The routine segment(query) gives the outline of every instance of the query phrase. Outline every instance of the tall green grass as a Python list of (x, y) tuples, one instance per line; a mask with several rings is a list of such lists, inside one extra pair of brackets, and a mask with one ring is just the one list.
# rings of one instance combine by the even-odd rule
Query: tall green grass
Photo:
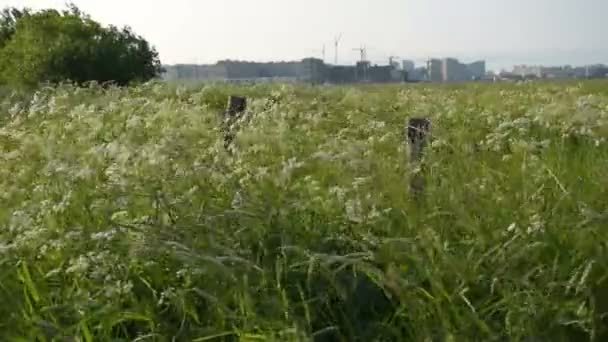
[[(608, 96), (597, 83), (464, 84), (453, 87), (420, 85), (406, 86), (319, 87), (280, 85), (182, 87), (153, 83), (127, 89), (65, 86), (42, 89), (34, 94), (0, 96), (0, 302), (0, 339), (4, 341), (307, 341), (601, 341), (607, 339), (608, 276), (608, 176)], [(403, 127), (409, 116), (430, 116), (433, 136), (420, 170), (427, 181), (423, 200), (412, 201), (407, 184), (415, 166), (408, 161)], [(238, 131), (231, 154), (224, 150), (219, 117), (230, 94), (243, 94), (250, 100), (248, 111), (234, 129)]]

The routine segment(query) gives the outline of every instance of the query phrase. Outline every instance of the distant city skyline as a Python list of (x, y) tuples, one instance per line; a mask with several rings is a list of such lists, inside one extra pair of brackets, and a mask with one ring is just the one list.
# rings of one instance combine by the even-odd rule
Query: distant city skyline
[[(379, 0), (373, 4), (363, 0), (318, 0), (296, 1), (274, 0), (221, 0), (206, 1), (184, 0), (142, 2), (133, 0), (72, 0), (81, 9), (103, 24), (129, 25), (158, 49), (163, 64), (188, 63), (211, 64), (224, 59), (259, 61), (297, 60), (310, 56), (321, 57), (324, 44), (327, 63), (332, 63), (334, 54), (333, 37), (342, 32), (343, 36), (339, 51), (340, 64), (353, 64), (358, 58), (358, 52), (352, 50), (362, 45), (368, 46), (368, 58), (372, 63), (387, 64), (389, 56), (413, 60), (419, 65), (430, 57), (438, 58), (453, 57), (466, 62), (485, 59), (489, 70), (509, 69), (516, 64), (573, 65), (608, 63), (608, 21), (604, 18), (608, 10), (608, 1), (602, 0), (463, 0), (456, 1), (430, 0)], [(65, 8), (66, 0), (0, 0), (0, 7), (10, 6), (40, 8)]]
[[(480, 60), (486, 61), (488, 71), (512, 70), (514, 66), (521, 65), (538, 66), (563, 66), (567, 65), (576, 66), (582, 66), (600, 64), (608, 64), (608, 58), (603, 58), (603, 54), (595, 52), (575, 51), (556, 51), (553, 53), (541, 53), (520, 56), (514, 55), (495, 55), (477, 56), (453, 54), (434, 54), (427, 57), (413, 56), (404, 56), (396, 60), (400, 65), (403, 60), (415, 61), (416, 67), (426, 66), (426, 62), (430, 58), (444, 59), (445, 58), (455, 58), (463, 62), (474, 62)], [(256, 62), (269, 62), (292, 61), (289, 59), (261, 59), (255, 60), (234, 58), (228, 57), (224, 59), (237, 60)], [(167, 64), (214, 64), (220, 60), (204, 60), (200, 59), (198, 63), (189, 61), (174, 63), (164, 63)], [(374, 56), (370, 56), (369, 61), (373, 64), (385, 65), (388, 64), (388, 58), (374, 58)], [(355, 57), (351, 57), (347, 59), (342, 59), (340, 64), (353, 65), (359, 60)], [(297, 61), (303, 58), (309, 57), (322, 58), (314, 54), (291, 59)], [(333, 64), (333, 59), (326, 55), (325, 62), (329, 64)]]

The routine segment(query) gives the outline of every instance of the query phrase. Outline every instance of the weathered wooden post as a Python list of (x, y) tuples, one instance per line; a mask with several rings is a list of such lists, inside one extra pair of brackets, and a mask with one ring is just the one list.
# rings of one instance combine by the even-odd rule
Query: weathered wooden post
[[(428, 118), (410, 118), (407, 127), (407, 136), (410, 149), (410, 156), (409, 160), (411, 165), (415, 167), (421, 162), (424, 150), (427, 144), (428, 136), (432, 124)], [(422, 194), (423, 194), (425, 186), (425, 180), (421, 169), (411, 173), (410, 186), (410, 190), (415, 199), (419, 199)]]
[(224, 147), (228, 149), (233, 140), (235, 136), (232, 125), (239, 119), (242, 114), (246, 109), (247, 102), (246, 98), (241, 96), (231, 95), (228, 100), (227, 109), (223, 115), (222, 130), (224, 134)]
[(246, 108), (247, 101), (245, 97), (233, 95), (229, 97), (228, 104), (228, 108), (227, 112), (228, 114), (233, 116), (243, 112), (247, 109)]

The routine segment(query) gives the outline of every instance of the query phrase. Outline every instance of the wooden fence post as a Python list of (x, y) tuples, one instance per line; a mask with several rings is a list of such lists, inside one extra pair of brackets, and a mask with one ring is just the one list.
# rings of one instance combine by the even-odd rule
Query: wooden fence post
[(228, 102), (227, 114), (234, 116), (245, 111), (246, 109), (247, 101), (245, 97), (233, 95), (229, 97)]
[(224, 146), (227, 150), (235, 137), (235, 132), (233, 131), (232, 126), (240, 117), (245, 110), (246, 110), (247, 102), (246, 98), (241, 96), (231, 95), (228, 100), (227, 109), (223, 115), (222, 130), (224, 134)]
[[(407, 134), (410, 151), (410, 156), (409, 161), (412, 166), (417, 166), (422, 160), (424, 149), (427, 144), (428, 136), (431, 126), (431, 121), (427, 118), (410, 118), (407, 127)], [(425, 184), (424, 174), (421, 172), (415, 172), (411, 175), (410, 184), (410, 190), (415, 199), (419, 199), (424, 192)]]

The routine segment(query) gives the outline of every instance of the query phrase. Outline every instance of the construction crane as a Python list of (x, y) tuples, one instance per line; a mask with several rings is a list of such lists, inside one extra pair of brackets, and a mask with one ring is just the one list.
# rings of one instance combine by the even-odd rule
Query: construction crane
[(323, 62), (325, 62), (326, 56), (326, 48), (325, 44), (323, 44), (322, 51), (322, 56)]
[(334, 40), (335, 53), (335, 57), (334, 64), (337, 65), (338, 63), (338, 50), (339, 44), (342, 38), (342, 34), (337, 35)]
[(360, 54), (360, 62), (365, 62), (367, 59), (367, 49), (363, 46), (359, 48), (355, 48), (351, 49), (354, 51), (358, 51)]
[(393, 63), (395, 59), (399, 59), (401, 57), (397, 56), (389, 56), (389, 65), (392, 66), (393, 66)]
[(353, 51), (358, 51), (360, 54), (360, 64), (362, 69), (363, 75), (362, 79), (363, 81), (367, 81), (367, 71), (368, 66), (367, 59), (367, 50), (365, 46), (363, 46), (359, 48), (353, 48)]

